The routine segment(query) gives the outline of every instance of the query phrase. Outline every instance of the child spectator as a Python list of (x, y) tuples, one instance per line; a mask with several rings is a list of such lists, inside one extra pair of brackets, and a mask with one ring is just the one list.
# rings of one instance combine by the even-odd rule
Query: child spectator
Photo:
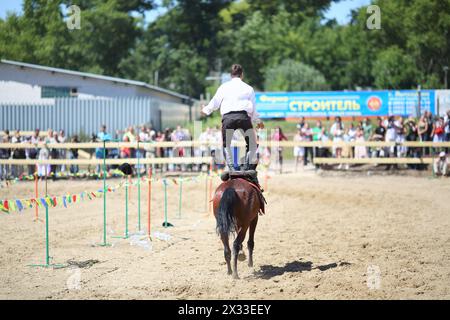
[[(276, 163), (275, 163), (278, 168), (280, 174), (282, 173), (283, 157), (283, 148), (277, 144), (276, 144), (271, 147), (274, 149), (271, 153), (276, 155)], [(277, 126), (274, 131), (273, 135), (272, 136), (272, 141), (278, 141), (276, 142), (286, 141), (288, 140), (286, 136), (283, 133), (281, 127)]]
[[(366, 146), (355, 146), (354, 150), (354, 154), (355, 158), (367, 158), (368, 155)], [(355, 141), (360, 142), (364, 142), (365, 140), (364, 134), (364, 130), (360, 127), (359, 126), (356, 130), (356, 134)]]
[[(51, 166), (48, 164), (41, 164), (39, 165), (38, 166), (38, 176), (42, 179), (50, 174)], [(49, 160), (50, 158), (50, 151), (47, 146), (46, 143), (44, 146), (40, 148), (38, 156), (39, 161), (40, 160)], [(44, 142), (44, 138), (40, 138), (40, 142)]]
[[(339, 116), (335, 118), (335, 122), (332, 126), (330, 130), (330, 132), (333, 138), (333, 142), (342, 142), (344, 137), (344, 127), (342, 123), (341, 116), (340, 118)], [(340, 158), (342, 155), (342, 147), (338, 146), (339, 147), (333, 147), (333, 154), (334, 152), (336, 158)]]

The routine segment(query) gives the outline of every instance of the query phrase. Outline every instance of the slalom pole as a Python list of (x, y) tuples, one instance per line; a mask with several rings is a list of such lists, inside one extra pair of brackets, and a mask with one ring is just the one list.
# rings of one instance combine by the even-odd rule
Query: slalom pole
[(151, 234), (151, 189), (152, 171), (152, 167), (150, 166), (149, 170), (148, 189), (148, 236), (150, 240)]
[(179, 183), (179, 203), (178, 218), (181, 218), (181, 214), (182, 200), (182, 186), (183, 180), (180, 176)]
[[(50, 263), (49, 246), (49, 231), (48, 233), (49, 227), (49, 220), (48, 207), (48, 203), (45, 207), (45, 214), (46, 218), (45, 221), (45, 225), (46, 245), (46, 263), (47, 267)], [(48, 195), (47, 182), (47, 166), (46, 168), (45, 191), (45, 197), (47, 200)]]
[(126, 219), (125, 220), (125, 237), (128, 238), (128, 187), (127, 185), (125, 191), (125, 196), (126, 200), (125, 202), (126, 206), (125, 215)]
[(213, 165), (213, 160), (211, 160), (209, 168), (209, 176), (208, 174), (209, 182), (209, 194), (208, 198), (209, 206), (209, 211), (211, 214), (212, 210), (212, 201), (210, 201), (212, 197), (212, 178), (211, 174)]
[(208, 206), (208, 174), (206, 174), (205, 177), (205, 209), (204, 207), (205, 212), (207, 212)]
[(129, 190), (128, 197), (129, 202), (130, 200), (131, 194), (132, 180), (131, 174), (128, 178)]
[(99, 244), (99, 246), (109, 246), (112, 244), (107, 243), (107, 233), (106, 229), (107, 225), (106, 206), (106, 195), (107, 191), (106, 184), (106, 141), (107, 140), (103, 139), (103, 243)]
[[(50, 259), (51, 259), (49, 251), (49, 211), (48, 207), (49, 205), (50, 204), (46, 203), (45, 208), (45, 239), (46, 255), (45, 264), (43, 264), (29, 265), (32, 267), (42, 267), (46, 268), (51, 267), (59, 268), (64, 267), (64, 265), (50, 264)], [(47, 201), (48, 197), (47, 176), (47, 165), (45, 165), (45, 202)]]
[(141, 197), (140, 178), (140, 159), (141, 153), (139, 147), (139, 134), (138, 132), (137, 151), (139, 154), (137, 161), (137, 167), (138, 185), (138, 232), (142, 231), (141, 230)]
[(167, 183), (166, 179), (163, 180), (164, 188), (164, 227), (168, 227), (167, 207)]
[[(35, 176), (35, 198), (38, 199), (38, 175), (36, 171)], [(38, 215), (38, 205), (36, 205), (35, 208), (35, 221), (38, 221), (39, 220)], [(37, 168), (37, 165), (36, 166)]]
[(125, 183), (125, 232), (124, 236), (114, 236), (114, 238), (119, 238), (126, 239), (129, 237), (128, 224), (128, 211), (129, 213), (128, 207), (129, 209), (128, 202), (128, 187), (129, 189), (128, 183), (126, 178), (123, 180), (127, 181)]

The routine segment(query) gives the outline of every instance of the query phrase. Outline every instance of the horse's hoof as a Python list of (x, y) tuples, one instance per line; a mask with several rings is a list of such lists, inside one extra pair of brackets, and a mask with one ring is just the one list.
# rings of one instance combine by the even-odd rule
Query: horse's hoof
[(240, 279), (238, 275), (237, 274), (233, 274), (233, 279), (238, 280)]
[(253, 263), (248, 263), (248, 267), (253, 268)]
[(238, 260), (240, 261), (244, 261), (246, 260), (246, 256), (245, 253), (242, 252), (238, 254)]
[(228, 271), (227, 274), (228, 275), (232, 275), (232, 271)]

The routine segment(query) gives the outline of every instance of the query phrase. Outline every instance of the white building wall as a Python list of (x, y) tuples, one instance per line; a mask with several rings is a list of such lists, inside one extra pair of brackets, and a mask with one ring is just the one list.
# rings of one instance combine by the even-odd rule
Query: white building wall
[(156, 97), (168, 101), (181, 103), (180, 99), (169, 95), (146, 88), (134, 85), (111, 81), (48, 71), (10, 65), (0, 63), (0, 102), (16, 102), (27, 103), (51, 101), (54, 99), (41, 99), (41, 86), (58, 86), (78, 88), (78, 99), (123, 97)]
[[(13, 81), (0, 80), (0, 102), (41, 102), (45, 100), (40, 98), (41, 94), (41, 87), (36, 85), (32, 85)], [(0, 72), (0, 79), (3, 76)], [(48, 100), (53, 100), (52, 98)]]

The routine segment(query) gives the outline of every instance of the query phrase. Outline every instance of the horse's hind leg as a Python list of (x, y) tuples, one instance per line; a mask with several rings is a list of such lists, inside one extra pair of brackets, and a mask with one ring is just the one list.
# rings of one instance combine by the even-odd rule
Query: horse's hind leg
[(251, 223), (250, 225), (249, 234), (249, 239), (247, 243), (249, 255), (248, 265), (249, 267), (253, 267), (253, 258), (254, 240), (254, 236), (258, 220), (258, 214)]
[(227, 234), (224, 234), (220, 236), (224, 246), (224, 257), (227, 264), (227, 271), (228, 275), (230, 275), (232, 274), (231, 263), (231, 250), (229, 244), (229, 239)]
[(244, 228), (241, 228), (233, 244), (233, 278), (235, 279), (239, 279), (238, 273), (237, 270), (237, 261), (239, 252), (242, 246), (242, 244), (245, 238), (246, 232), (248, 228), (248, 226)]

